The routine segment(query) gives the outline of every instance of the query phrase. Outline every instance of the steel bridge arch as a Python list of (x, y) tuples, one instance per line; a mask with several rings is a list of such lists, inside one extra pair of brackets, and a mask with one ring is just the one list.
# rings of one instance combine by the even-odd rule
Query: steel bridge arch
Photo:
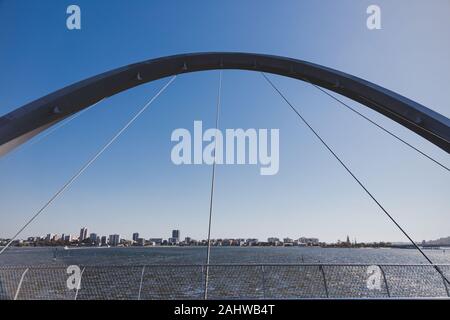
[(265, 72), (284, 76), (308, 82), (336, 92), (360, 103), (382, 114), (414, 132), (450, 154), (450, 119), (416, 102), (380, 86), (357, 77), (330, 68), (304, 61), (285, 57), (261, 54), (229, 52), (211, 52), (207, 53), (189, 53), (158, 58), (136, 63), (109, 71), (68, 86), (18, 108), (0, 118), (0, 157), (49, 127), (107, 97), (148, 82), (177, 74), (218, 69), (235, 69)]

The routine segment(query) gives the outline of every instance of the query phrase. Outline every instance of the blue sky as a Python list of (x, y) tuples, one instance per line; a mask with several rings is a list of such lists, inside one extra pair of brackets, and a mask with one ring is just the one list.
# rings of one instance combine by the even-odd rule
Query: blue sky
[[(450, 40), (448, 36), (450, 4), (447, 0), (425, 1), (222, 1), (65, 1), (61, 0), (43, 1), (0, 0), (0, 114), (4, 114), (22, 105), (74, 82), (117, 67), (152, 58), (180, 53), (206, 51), (236, 51), (275, 54), (314, 62), (358, 76), (395, 91), (450, 117)], [(276, 176), (260, 176), (258, 166), (218, 166), (212, 237), (228, 237), (315, 236), (326, 241), (344, 240), (347, 234), (362, 241), (406, 241), (401, 234), (287, 107), (259, 74), (240, 71), (224, 71), (220, 128), (280, 128), (280, 170)], [(219, 72), (209, 71), (180, 76), (137, 122), (59, 199), (24, 232), (23, 236), (63, 232), (77, 234), (80, 227), (85, 225), (99, 234), (119, 233), (127, 237), (137, 230), (145, 237), (168, 237), (172, 228), (181, 229), (182, 237), (206, 238), (211, 166), (174, 166), (170, 160), (171, 132), (177, 128), (192, 128), (194, 120), (203, 120), (205, 127), (213, 127)], [(339, 105), (307, 84), (273, 75), (273, 80), (416, 241), (450, 235), (450, 181), (448, 173)], [(109, 98), (41, 141), (27, 145), (0, 160), (0, 237), (9, 237), (163, 85), (168, 80), (162, 79)], [(404, 128), (363, 106), (343, 98), (360, 111), (449, 166), (450, 160), (446, 153)], [(66, 8), (71, 4), (80, 5), (82, 17), (82, 30), (70, 31), (66, 28)], [(366, 9), (371, 3), (381, 6), (382, 30), (369, 31), (366, 26)]]

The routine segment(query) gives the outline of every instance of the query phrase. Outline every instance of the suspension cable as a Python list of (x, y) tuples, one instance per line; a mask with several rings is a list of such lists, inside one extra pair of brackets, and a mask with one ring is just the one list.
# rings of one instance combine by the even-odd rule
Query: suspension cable
[(377, 205), (385, 214), (397, 227), (406, 237), (421, 254), (436, 270), (442, 277), (446, 282), (450, 284), (450, 282), (438, 266), (435, 265), (432, 261), (425, 253), (413, 240), (408, 234), (392, 216), (388, 212), (368, 189), (364, 185), (347, 166), (331, 148), (313, 128), (299, 112), (289, 101), (284, 95), (267, 76), (265, 73), (261, 72), (262, 75), (270, 85), (290, 107), (310, 130), (320, 141), (326, 148), (342, 166), (353, 178), (360, 186), (365, 192)]
[(313, 86), (320, 91), (336, 101), (342, 105), (360, 116), (374, 125), (390, 135), (406, 145), (443, 168), (450, 172), (449, 168), (440, 162), (411, 144), (406, 141), (395, 134), (374, 121), (344, 102), (340, 99), (334, 95), (328, 92), (319, 86), (309, 82)]
[(218, 90), (217, 96), (216, 111), (215, 127), (216, 131), (216, 135), (214, 141), (214, 157), (212, 167), (211, 186), (210, 193), (209, 216), (208, 229), (207, 246), (206, 267), (205, 278), (204, 299), (206, 300), (208, 296), (209, 267), (210, 260), (211, 242), (210, 235), (211, 237), (211, 226), (212, 222), (213, 202), (215, 181), (216, 155), (217, 155), (216, 149), (217, 141), (217, 132), (219, 125), (219, 118), (221, 101), (222, 81), (222, 70), (220, 70)]
[(29, 225), (52, 203), (78, 178), (82, 175), (83, 172), (101, 156), (111, 145), (117, 138), (122, 135), (124, 131), (128, 129), (128, 128), (155, 100), (175, 79), (176, 75), (175, 74), (168, 82), (131, 118), (110, 140), (88, 161), (54, 194), (17, 232), (3, 248), (1, 249), (0, 254), (2, 254), (23, 231)]

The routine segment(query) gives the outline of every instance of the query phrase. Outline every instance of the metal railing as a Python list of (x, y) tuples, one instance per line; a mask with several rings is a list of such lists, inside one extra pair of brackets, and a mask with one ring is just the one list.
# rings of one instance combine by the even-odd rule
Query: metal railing
[[(449, 286), (435, 268), (437, 266), (445, 276), (450, 276), (450, 265), (400, 264), (209, 264), (208, 299), (281, 299), (338, 298), (450, 298)], [(205, 265), (192, 264), (107, 266), (38, 266), (0, 267), (0, 299), (67, 299), (71, 300), (78, 299), (86, 300), (97, 299), (202, 299), (204, 295)]]

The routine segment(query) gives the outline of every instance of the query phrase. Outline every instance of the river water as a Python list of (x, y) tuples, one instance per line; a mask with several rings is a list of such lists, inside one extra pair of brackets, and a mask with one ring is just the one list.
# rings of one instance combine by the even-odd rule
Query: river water
[[(164, 264), (204, 264), (206, 257), (206, 247), (159, 247), (101, 248), (70, 248), (66, 251), (62, 248), (40, 247), (42, 248), (11, 248), (0, 255), (0, 266), (16, 266), (25, 265), (29, 266), (46, 265), (123, 265)], [(412, 249), (332, 248), (308, 247), (212, 247), (210, 263), (218, 264), (231, 263), (254, 263), (258, 264), (271, 263), (344, 263), (383, 264), (415, 264), (428, 263), (417, 250)], [(443, 250), (424, 250), (435, 264), (450, 264), (450, 248)]]

